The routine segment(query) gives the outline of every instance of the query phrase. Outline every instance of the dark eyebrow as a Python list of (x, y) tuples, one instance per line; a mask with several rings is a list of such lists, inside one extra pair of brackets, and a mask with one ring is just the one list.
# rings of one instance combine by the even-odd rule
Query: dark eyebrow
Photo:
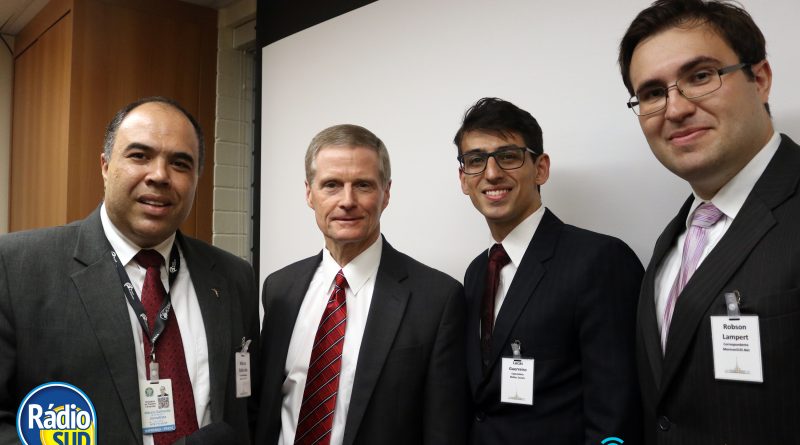
[(718, 65), (722, 64), (719, 60), (712, 57), (706, 56), (699, 56), (685, 63), (679, 68), (678, 73), (679, 78), (691, 71), (695, 69), (699, 65), (711, 63)]
[[(494, 152), (503, 150), (508, 149), (516, 149), (523, 148), (525, 147), (521, 147), (511, 144), (508, 145), (500, 146), (495, 149)], [(465, 152), (462, 154), (464, 155), (472, 153), (489, 153), (486, 149), (479, 147)]]
[[(708, 63), (721, 64), (719, 60), (715, 58), (707, 56), (698, 56), (686, 62), (679, 67), (677, 77), (680, 78), (687, 73), (694, 69), (699, 65)], [(666, 84), (662, 81), (657, 79), (650, 79), (639, 86), (635, 91), (636, 92), (652, 87), (662, 87)]]
[(133, 142), (131, 143), (125, 147), (124, 151), (136, 150), (136, 149), (148, 151), (152, 151), (153, 147), (150, 146), (142, 143), (137, 142)]

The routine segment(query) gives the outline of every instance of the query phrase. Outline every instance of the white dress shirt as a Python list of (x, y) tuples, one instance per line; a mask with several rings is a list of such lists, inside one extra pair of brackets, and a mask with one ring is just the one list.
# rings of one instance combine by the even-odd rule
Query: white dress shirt
[[(169, 285), (166, 267), (175, 238), (174, 234), (153, 249), (160, 253), (165, 260), (161, 268), (161, 279), (165, 289), (169, 292), (172, 306), (169, 316), (176, 317), (181, 334), (189, 377), (193, 390), (198, 426), (203, 427), (211, 422), (210, 405), (210, 385), (207, 338), (202, 316), (185, 258), (180, 250), (180, 268), (171, 289)], [(133, 258), (141, 249), (123, 235), (112, 223), (103, 204), (101, 210), (101, 221), (106, 236), (117, 255), (137, 293), (140, 298), (146, 272)], [(135, 345), (138, 376), (140, 381), (146, 380), (144, 350), (144, 341), (145, 335), (134, 311), (121, 290), (118, 298), (123, 298), (128, 309)], [(143, 445), (153, 445), (152, 435), (144, 434)], [(158, 358), (158, 344), (156, 344), (156, 358)]]
[[(708, 241), (698, 263), (698, 269), (706, 257), (713, 249), (726, 232), (742, 207), (746, 199), (761, 176), (780, 145), (780, 135), (776, 132), (762, 149), (728, 183), (724, 185), (710, 201), (723, 213), (722, 217), (706, 231)], [(680, 234), (675, 245), (668, 251), (656, 272), (654, 291), (658, 326), (661, 331), (669, 293), (673, 285), (681, 266), (683, 249), (688, 228), (691, 223), (694, 212), (704, 201), (694, 193), (694, 201), (687, 216), (685, 225), (686, 229)]]
[(360, 347), (366, 324), (382, 252), (382, 237), (379, 237), (373, 244), (342, 268), (336, 262), (327, 249), (323, 249), (322, 260), (310, 283), (298, 313), (290, 342), (285, 365), (286, 378), (282, 387), (283, 400), (281, 414), (281, 431), (279, 445), (293, 445), (314, 340), (321, 318), (333, 289), (335, 276), (341, 268), (347, 282), (346, 299), (347, 319), (338, 391), (336, 401), (330, 445), (338, 445), (342, 443), (345, 425), (351, 397)]
[[(505, 299), (506, 295), (524, 255), (540, 223), (544, 213), (545, 208), (542, 204), (539, 208), (519, 224), (502, 240), (501, 244), (510, 258), (510, 262), (501, 269), (499, 282), (495, 300), (494, 316), (495, 320)], [(496, 243), (492, 240), (492, 246)]]

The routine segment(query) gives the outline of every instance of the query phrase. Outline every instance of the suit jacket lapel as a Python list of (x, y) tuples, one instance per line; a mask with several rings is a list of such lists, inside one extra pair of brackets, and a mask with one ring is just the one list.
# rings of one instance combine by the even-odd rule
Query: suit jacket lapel
[(638, 322), (640, 326), (640, 334), (644, 343), (647, 356), (656, 384), (660, 386), (663, 371), (662, 367), (663, 357), (661, 345), (660, 331), (658, 327), (655, 303), (655, 278), (656, 272), (664, 257), (676, 241), (677, 237), (685, 228), (686, 218), (694, 198), (690, 196), (685, 202), (678, 213), (665, 229), (659, 237), (655, 245), (654, 251), (644, 277), (637, 313)]
[(195, 291), (202, 316), (205, 330), (208, 350), (210, 389), (211, 417), (213, 421), (219, 421), (223, 419), (228, 370), (230, 363), (233, 359), (228, 353), (240, 339), (230, 339), (231, 325), (231, 304), (232, 292), (225, 278), (216, 271), (213, 258), (203, 255), (190, 244), (179, 231), (176, 238), (182, 251)]
[(526, 251), (509, 288), (495, 322), (492, 338), (492, 347), (489, 368), (494, 367), (506, 345), (513, 341), (510, 337), (511, 330), (526, 306), (535, 293), (539, 282), (544, 276), (546, 272), (543, 264), (552, 257), (561, 231), (564, 225), (553, 213), (545, 208), (545, 212)]
[(389, 245), (384, 239), (380, 265), (378, 270), (368, 317), (359, 353), (358, 360), (345, 428), (344, 445), (353, 444), (370, 399), (403, 318), (410, 293), (401, 283), (409, 275), (400, 254)]
[[(282, 386), (286, 376), (284, 370), (291, 338), (300, 308), (312, 279), (322, 259), (321, 253), (301, 261), (291, 282), (275, 284), (276, 288), (272, 290), (269, 301), (265, 300), (265, 314), (261, 334), (261, 353), (262, 385), (263, 396), (261, 400), (262, 419), (266, 424), (264, 437), (268, 443), (276, 443), (279, 437), (281, 428)], [(263, 296), (267, 296), (266, 283)]]
[[(96, 365), (107, 367), (116, 388), (116, 392), (127, 415), (132, 434), (136, 437), (138, 442), (142, 442), (141, 416), (139, 406), (138, 379), (136, 357), (134, 349), (135, 342), (130, 325), (130, 321), (126, 300), (122, 292), (122, 285), (114, 267), (110, 253), (111, 247), (104, 233), (98, 208), (87, 219), (82, 222), (74, 253), (74, 259), (86, 267), (73, 273), (71, 277), (89, 319), (91, 328), (94, 332), (106, 363)], [(115, 395), (103, 395), (110, 398)]]
[(481, 363), (482, 359), (481, 355), (480, 336), (480, 312), (481, 298), (483, 294), (485, 285), (486, 273), (488, 266), (488, 251), (483, 251), (476, 262), (472, 271), (465, 276), (465, 293), (468, 297), (468, 309), (466, 327), (466, 350), (467, 370), (470, 386), (473, 394), (477, 394), (477, 390), (479, 385), (484, 378)]
[[(282, 377), (277, 385), (279, 394), (284, 377), (283, 373), (284, 365), (275, 366), (274, 363), (285, 364), (293, 331), (299, 311), (312, 279), (322, 259), (322, 251), (315, 256), (304, 260), (296, 280), (292, 283), (285, 296), (281, 295), (276, 301), (272, 301), (269, 308), (265, 308), (268, 312), (265, 316), (264, 328), (262, 332), (263, 341), (269, 348), (268, 356), (262, 357), (269, 366), (263, 368), (280, 369)], [(269, 336), (264, 335), (269, 332)], [(265, 322), (268, 318), (269, 323)]]
[(771, 210), (796, 192), (798, 180), (797, 172), (800, 167), (800, 148), (785, 136), (778, 150), (748, 197), (739, 213), (725, 234), (714, 249), (708, 255), (687, 284), (676, 303), (675, 310), (667, 341), (667, 348), (664, 360), (664, 372), (661, 390), (662, 394), (679, 367), (680, 363), (695, 335), (697, 328), (704, 318), (713, 302), (722, 292), (735, 290), (723, 287), (757, 244), (776, 222)]

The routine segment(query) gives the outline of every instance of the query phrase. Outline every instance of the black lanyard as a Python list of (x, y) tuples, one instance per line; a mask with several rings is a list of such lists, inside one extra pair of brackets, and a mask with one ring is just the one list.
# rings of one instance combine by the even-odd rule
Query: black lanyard
[[(165, 328), (171, 307), (170, 292), (165, 292), (164, 300), (154, 322), (154, 329), (151, 333), (147, 321), (147, 316), (143, 306), (128, 276), (115, 251), (112, 249), (110, 253), (116, 267), (126, 297), (130, 305), (134, 311), (141, 326), (150, 341), (151, 347), (151, 361), (155, 363), (155, 348), (156, 342)], [(168, 271), (168, 282), (171, 289), (180, 268), (180, 258), (176, 244), (174, 242), (171, 250)]]

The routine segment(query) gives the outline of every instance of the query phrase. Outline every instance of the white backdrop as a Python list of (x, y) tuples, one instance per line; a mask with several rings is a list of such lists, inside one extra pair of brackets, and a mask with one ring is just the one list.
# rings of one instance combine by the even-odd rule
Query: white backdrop
[[(263, 49), (260, 279), (291, 262), (318, 253), (324, 241), (304, 200), (303, 154), (312, 137), (325, 126), (353, 122), (372, 130), (386, 143), (392, 160), (393, 180), (390, 203), (382, 217), (382, 231), (394, 247), (461, 280), (467, 265), (491, 240), (484, 220), (460, 191), (453, 138), (465, 110), (480, 97), (496, 95), (530, 111), (543, 128), (545, 150), (551, 156), (551, 179), (541, 188), (544, 204), (565, 222), (619, 237), (628, 243), (646, 264), (657, 236), (688, 195), (690, 187), (664, 169), (652, 155), (633, 114), (625, 105), (629, 95), (622, 84), (616, 60), (619, 41), (630, 22), (650, 1), (612, 0), (607, 2), (507, 0), (381, 0), (267, 46)], [(800, 139), (800, 64), (795, 20), (800, 16), (800, 2), (795, 0), (741, 1), (765, 34), (774, 77), (770, 103), (777, 129)]]

